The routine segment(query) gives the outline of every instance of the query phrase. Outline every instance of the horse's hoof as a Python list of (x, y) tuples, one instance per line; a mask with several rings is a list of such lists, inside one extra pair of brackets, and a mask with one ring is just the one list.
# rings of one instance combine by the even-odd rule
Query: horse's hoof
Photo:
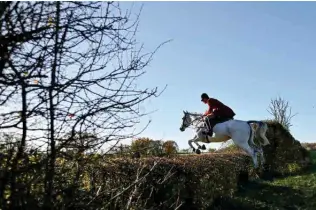
[(196, 154), (201, 154), (201, 152), (198, 148), (196, 151)]
[(206, 150), (206, 148), (204, 144), (203, 144), (201, 148), (202, 150)]

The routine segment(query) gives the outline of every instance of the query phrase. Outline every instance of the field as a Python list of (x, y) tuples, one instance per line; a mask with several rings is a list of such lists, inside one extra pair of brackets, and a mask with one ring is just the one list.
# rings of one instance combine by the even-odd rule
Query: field
[(236, 194), (233, 198), (223, 199), (220, 203), (216, 204), (218, 209), (263, 209), (302, 209), (311, 210), (316, 209), (316, 151), (312, 151), (311, 154), (313, 162), (313, 166), (306, 172), (300, 175), (293, 176), (289, 176), (284, 178), (280, 178), (272, 182), (264, 182), (266, 181), (249, 183), (245, 188), (236, 193)]

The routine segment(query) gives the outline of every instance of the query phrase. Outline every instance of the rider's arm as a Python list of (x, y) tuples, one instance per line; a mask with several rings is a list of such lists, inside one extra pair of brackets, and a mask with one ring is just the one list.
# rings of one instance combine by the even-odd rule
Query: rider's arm
[(204, 114), (203, 116), (206, 116), (212, 114), (213, 112), (214, 107), (212, 105), (211, 100), (208, 100), (207, 105), (208, 103), (209, 108), (208, 109)]

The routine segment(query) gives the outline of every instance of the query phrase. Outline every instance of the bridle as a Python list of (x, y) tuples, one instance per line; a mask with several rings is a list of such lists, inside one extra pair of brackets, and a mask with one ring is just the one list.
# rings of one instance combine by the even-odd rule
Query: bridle
[(185, 116), (181, 119), (183, 120), (182, 125), (180, 129), (181, 131), (183, 130), (184, 132), (184, 129), (190, 127), (195, 122), (202, 119), (203, 117), (203, 116), (196, 118), (192, 120), (190, 121), (192, 122), (187, 122), (187, 120), (188, 120), (186, 116), (191, 114), (187, 113), (185, 113)]

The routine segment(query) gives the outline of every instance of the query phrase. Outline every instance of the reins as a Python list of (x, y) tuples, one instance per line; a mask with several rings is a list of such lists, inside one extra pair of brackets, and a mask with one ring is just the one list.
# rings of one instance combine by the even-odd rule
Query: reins
[[(196, 118), (193, 120), (192, 119), (188, 126), (189, 128), (192, 124), (193, 127), (193, 123), (196, 121), (201, 120), (202, 122), (203, 116)], [(192, 116), (193, 115), (194, 117), (194, 114), (188, 113), (188, 114)], [(203, 128), (206, 126), (202, 127), (194, 127), (197, 128)]]

